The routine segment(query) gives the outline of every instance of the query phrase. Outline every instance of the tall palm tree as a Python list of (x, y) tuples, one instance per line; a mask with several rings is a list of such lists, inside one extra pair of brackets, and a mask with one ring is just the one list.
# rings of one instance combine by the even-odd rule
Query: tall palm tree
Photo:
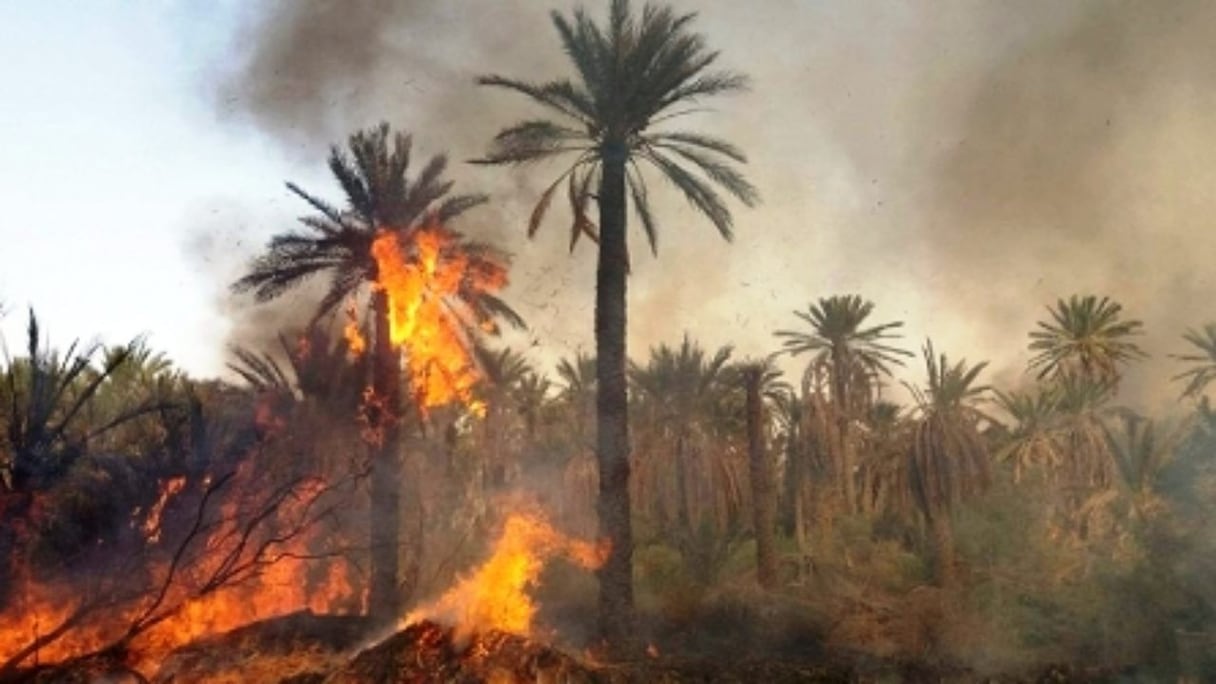
[[(252, 291), (260, 302), (274, 299), (316, 275), (329, 274), (329, 286), (317, 306), (316, 318), (333, 312), (342, 302), (365, 297), (369, 289), (374, 333), (373, 389), (377, 400), (367, 419), (381, 444), (372, 460), (372, 573), (369, 604), (378, 619), (392, 620), (400, 614), (401, 592), (398, 583), (398, 542), (400, 527), (401, 447), (399, 422), (403, 415), (401, 360), (390, 339), (388, 294), (384, 289), (372, 287), (379, 274), (372, 244), (382, 233), (394, 233), (403, 249), (412, 249), (416, 235), (424, 228), (443, 227), (468, 210), (486, 201), (484, 195), (448, 195), (454, 184), (442, 178), (447, 162), (443, 155), (432, 157), (413, 180), (406, 176), (411, 159), (412, 137), (400, 132), (391, 134), (387, 124), (350, 135), (346, 152), (334, 145), (328, 159), (329, 169), (345, 194), (345, 207), (335, 206), (289, 182), (286, 187), (318, 213), (300, 219), (305, 230), (282, 233), (272, 237), (268, 249), (254, 260), (248, 273), (233, 284), (235, 292)], [(469, 286), (458, 294), (477, 319), (487, 320), (499, 314), (519, 323), (506, 305), (492, 294)], [(470, 259), (470, 270), (503, 268), (505, 256), (483, 245), (462, 240), (453, 232), (452, 249), (462, 250)]]
[(1143, 350), (1128, 338), (1143, 332), (1140, 320), (1122, 320), (1122, 306), (1108, 297), (1084, 296), (1073, 295), (1066, 301), (1060, 298), (1054, 308), (1048, 308), (1052, 320), (1037, 322), (1037, 329), (1030, 333), (1031, 342), (1029, 348), (1034, 355), (1030, 362), (1030, 369), (1038, 371), (1038, 378), (1073, 376), (1100, 381), (1117, 382), (1121, 367), (1129, 362), (1146, 356)]
[(1194, 347), (1190, 354), (1171, 355), (1177, 360), (1187, 363), (1190, 367), (1185, 371), (1175, 376), (1172, 380), (1186, 380), (1187, 384), (1183, 391), (1182, 397), (1199, 397), (1216, 376), (1216, 323), (1209, 323), (1200, 330), (1189, 330), (1182, 338)]
[[(627, 206), (631, 200), (652, 251), (657, 249), (658, 230), (641, 167), (644, 161), (680, 189), (688, 201), (711, 221), (723, 237), (730, 239), (734, 228), (730, 210), (713, 186), (717, 185), (749, 206), (758, 200), (757, 192), (732, 165), (746, 161), (741, 151), (729, 142), (692, 132), (663, 130), (656, 126), (688, 112), (690, 104), (745, 88), (746, 78), (735, 73), (711, 70), (719, 55), (708, 48), (703, 37), (689, 30), (695, 14), (676, 15), (669, 7), (647, 5), (637, 18), (626, 0), (612, 0), (607, 24), (601, 27), (581, 8), (568, 18), (555, 11), (551, 16), (577, 77), (532, 83), (499, 76), (482, 76), (479, 83), (520, 93), (540, 104), (557, 118), (526, 120), (499, 132), (482, 163), (523, 164), (569, 153), (575, 160), (543, 193), (529, 221), (529, 234), (535, 234), (558, 187), (565, 181), (573, 214), (571, 248), (583, 234), (598, 242), (595, 319), (597, 371), (597, 449), (600, 489), (598, 507), (602, 535), (611, 540), (612, 550), (600, 572), (600, 631), (613, 647), (629, 643), (633, 601), (628, 416), (626, 378), (626, 285), (629, 263), (626, 234)], [(598, 206), (598, 227), (588, 218), (586, 207), (593, 196)]]
[(826, 375), (837, 426), (837, 453), (835, 457), (840, 492), (847, 503), (846, 510), (855, 510), (858, 505), (856, 489), (856, 466), (851, 431), (852, 422), (860, 418), (864, 407), (873, 397), (881, 377), (890, 376), (892, 365), (903, 365), (903, 357), (911, 356), (910, 352), (893, 346), (887, 342), (899, 338), (898, 330), (903, 324), (900, 320), (866, 327), (866, 320), (873, 310), (875, 304), (856, 295), (824, 297), (809, 306), (806, 312), (794, 311), (795, 315), (809, 326), (810, 330), (779, 330), (775, 335), (783, 341), (784, 351), (792, 355), (811, 354), (808, 372)]
[(914, 498), (929, 525), (936, 552), (936, 578), (943, 587), (955, 583), (955, 557), (951, 516), (953, 507), (959, 502), (976, 494), (988, 486), (988, 446), (980, 431), (980, 423), (990, 420), (975, 405), (990, 388), (976, 383), (987, 362), (970, 365), (963, 359), (951, 365), (945, 355), (936, 356), (930, 341), (923, 349), (928, 379), (926, 388), (909, 387), (916, 401), (918, 415), (910, 457), (910, 484)]

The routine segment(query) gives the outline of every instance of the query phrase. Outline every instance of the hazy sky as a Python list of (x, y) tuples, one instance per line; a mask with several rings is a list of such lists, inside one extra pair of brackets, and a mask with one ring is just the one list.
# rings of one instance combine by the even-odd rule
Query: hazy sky
[[(790, 311), (822, 295), (857, 292), (878, 301), (877, 318), (907, 320), (910, 350), (930, 335), (951, 354), (990, 359), (1002, 380), (1016, 381), (1025, 362), (1025, 334), (1053, 298), (1079, 292), (1110, 293), (1149, 326), (1153, 376), (1165, 376), (1181, 330), (1216, 318), (1209, 291), (1216, 239), (1207, 219), (1216, 214), (1216, 12), (1208, 2), (1032, 1), (1027, 2), (783, 0), (755, 3), (708, 0), (675, 4), (702, 12), (696, 26), (723, 52), (722, 63), (754, 76), (753, 92), (721, 100), (683, 124), (732, 137), (751, 154), (750, 174), (766, 200), (757, 211), (737, 207), (738, 242), (725, 244), (673, 194), (660, 205), (661, 249), (657, 262), (636, 245), (630, 332), (633, 353), (687, 331), (711, 345), (734, 343), (746, 354), (772, 350), (771, 329), (791, 323)], [(477, 89), (471, 79), (485, 71), (542, 78), (566, 73), (546, 11), (565, 2), (392, 0), (244, 3), (232, 2), (0, 2), (0, 184), (7, 209), (0, 221), (0, 297), (11, 309), (3, 325), (10, 347), (19, 342), (24, 306), (34, 305), (56, 342), (97, 335), (114, 342), (141, 333), (194, 373), (220, 373), (227, 341), (257, 339), (248, 306), (226, 301), (225, 287), (251, 253), (303, 209), (281, 186), (288, 179), (338, 200), (324, 169), (325, 148), (356, 128), (382, 120), (415, 131), (420, 153), (451, 152), (455, 162), (478, 154), (498, 127), (533, 111), (510, 95)], [(453, 164), (450, 174), (462, 189), (490, 191), (495, 203), (461, 227), (513, 250), (518, 262), (510, 297), (533, 325), (531, 335), (558, 355), (591, 343), (592, 252), (565, 256), (560, 213), (535, 243), (521, 238), (526, 214), (551, 166), (522, 171)]]

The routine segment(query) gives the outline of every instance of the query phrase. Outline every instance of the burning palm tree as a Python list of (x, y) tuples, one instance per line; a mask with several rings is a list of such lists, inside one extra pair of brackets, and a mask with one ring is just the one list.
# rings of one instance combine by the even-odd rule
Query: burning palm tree
[[(400, 614), (401, 593), (398, 583), (398, 539), (400, 524), (401, 451), (399, 423), (404, 414), (400, 346), (407, 346), (410, 383), (420, 408), (436, 400), (466, 399), (471, 366), (467, 345), (472, 330), (496, 330), (492, 318), (503, 317), (516, 324), (523, 323), (494, 293), (505, 284), (506, 256), (484, 245), (468, 241), (447, 228), (448, 223), (487, 199), (481, 195), (449, 195), (453, 184), (443, 179), (447, 158), (435, 155), (413, 179), (407, 178), (413, 139), (404, 133), (391, 134), (387, 124), (351, 135), (346, 153), (335, 145), (327, 165), (345, 194), (346, 207), (336, 207), (288, 182), (287, 187), (318, 213), (300, 219), (305, 230), (278, 234), (233, 288), (238, 292), (252, 291), (260, 302), (274, 299), (318, 274), (329, 274), (329, 286), (317, 306), (318, 319), (370, 290), (371, 317), (374, 323), (372, 402), (368, 402), (368, 421), (380, 444), (372, 461), (372, 574), (369, 604), (378, 619), (391, 620)], [(443, 363), (442, 352), (458, 356), (454, 363)]]
[[(621, 645), (630, 641), (633, 602), (628, 413), (626, 378), (626, 277), (630, 268), (626, 236), (626, 211), (630, 198), (652, 250), (657, 248), (658, 227), (653, 215), (640, 163), (647, 162), (683, 192), (688, 201), (711, 221), (723, 237), (730, 239), (734, 230), (731, 212), (712, 185), (716, 184), (750, 207), (758, 200), (758, 193), (733, 166), (746, 160), (742, 152), (729, 142), (696, 133), (655, 130), (656, 125), (689, 111), (681, 108), (702, 99), (743, 89), (747, 79), (735, 73), (709, 70), (719, 57), (690, 26), (695, 14), (678, 15), (666, 7), (647, 5), (639, 18), (631, 11), (628, 0), (612, 0), (607, 26), (600, 27), (580, 8), (569, 18), (555, 12), (551, 17), (578, 77), (535, 84), (498, 76), (482, 77), (479, 83), (518, 92), (545, 106), (558, 120), (538, 119), (521, 122), (498, 133), (483, 164), (524, 164), (571, 153), (576, 161), (544, 191), (529, 221), (529, 234), (535, 234), (558, 187), (566, 181), (573, 215), (571, 247), (584, 235), (599, 243), (595, 321), (597, 355), (597, 452), (600, 488), (598, 510), (602, 534), (613, 541), (612, 553), (600, 572), (601, 631), (610, 644)], [(587, 215), (587, 205), (594, 195), (600, 212), (598, 229)]]

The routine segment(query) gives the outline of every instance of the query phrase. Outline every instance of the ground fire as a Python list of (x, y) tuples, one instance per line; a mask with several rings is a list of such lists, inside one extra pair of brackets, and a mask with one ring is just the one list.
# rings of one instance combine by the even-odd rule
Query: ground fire
[(437, 600), (413, 610), (403, 622), (407, 626), (425, 619), (453, 628), (458, 641), (474, 634), (496, 631), (523, 636), (533, 636), (533, 619), (537, 609), (529, 593), (536, 583), (547, 560), (554, 557), (562, 557), (587, 570), (594, 570), (602, 564), (607, 552), (606, 542), (598, 544), (571, 538), (557, 531), (542, 514), (521, 512), (509, 515), (487, 561), (471, 573), (463, 577)]

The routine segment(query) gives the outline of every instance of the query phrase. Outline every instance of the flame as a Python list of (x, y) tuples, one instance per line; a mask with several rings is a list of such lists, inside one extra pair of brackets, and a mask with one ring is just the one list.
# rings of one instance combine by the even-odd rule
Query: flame
[(554, 556), (563, 556), (583, 568), (590, 570), (598, 568), (607, 557), (608, 546), (568, 537), (557, 530), (539, 513), (515, 513), (509, 516), (488, 560), (473, 572), (463, 578), (435, 602), (411, 612), (404, 621), (407, 626), (425, 619), (452, 626), (458, 639), (493, 630), (525, 636), (531, 635), (536, 607), (527, 590), (536, 584), (546, 561)]
[(457, 235), (437, 225), (432, 225), (410, 233), (407, 244), (397, 232), (382, 230), (371, 246), (377, 266), (377, 288), (386, 293), (389, 301), (389, 328), (392, 345), (407, 350), (411, 389), (421, 409), (459, 402), (481, 415), (485, 407), (472, 396), (472, 389), (479, 377), (478, 369), (470, 354), (466, 330), (475, 328), (494, 330), (492, 321), (470, 309), (464, 297), (496, 292), (506, 285), (506, 270), (502, 265), (488, 258), (474, 258), (457, 243)]
[[(191, 598), (183, 594), (185, 584), (173, 583), (165, 597), (165, 608), (180, 607), (129, 643), (129, 664), (144, 672), (153, 671), (161, 659), (172, 650), (197, 639), (223, 633), (251, 623), (304, 610), (329, 614), (362, 612), (365, 596), (353, 586), (351, 562), (339, 555), (320, 560), (310, 558), (310, 548), (323, 532), (309, 527), (303, 533), (274, 546), (263, 567), (243, 581)], [(146, 569), (135, 570), (130, 582), (136, 593), (113, 603), (96, 603), (97, 590), (120, 595), (125, 588), (121, 576), (113, 587), (102, 583), (88, 592), (93, 598), (84, 598), (80, 584), (89, 582), (89, 577), (56, 581), (44, 581), (19, 564), (10, 603), (0, 615), (0, 663), (71, 618), (79, 610), (90, 609), (70, 629), (23, 661), (25, 665), (57, 663), (114, 643), (142, 612), (170, 572), (170, 561), (163, 557), (148, 557)], [(191, 567), (178, 567), (178, 574), (190, 587), (224, 561), (243, 522), (235, 497), (221, 504), (217, 522), (200, 545), (203, 552)], [(158, 498), (138, 527), (153, 548), (161, 538), (161, 518), (168, 519), (173, 499), (186, 488), (186, 478), (176, 477), (163, 482)], [(310, 490), (301, 487), (298, 496), (286, 498), (276, 516), (284, 525), (305, 514), (309, 499), (325, 487), (320, 481)], [(238, 485), (256, 490), (259, 481), (252, 478), (253, 461), (246, 461), (237, 472)]]
[(367, 345), (360, 329), (357, 310), (354, 302), (350, 302), (345, 311), (347, 319), (343, 329), (343, 335), (350, 353), (352, 357), (357, 357), (363, 354)]
[(147, 517), (142, 527), (145, 537), (150, 543), (154, 544), (158, 542), (161, 534), (161, 517), (165, 506), (170, 498), (182, 490), (186, 482), (186, 477), (177, 477), (169, 480), (162, 488), (157, 500), (150, 509)]

